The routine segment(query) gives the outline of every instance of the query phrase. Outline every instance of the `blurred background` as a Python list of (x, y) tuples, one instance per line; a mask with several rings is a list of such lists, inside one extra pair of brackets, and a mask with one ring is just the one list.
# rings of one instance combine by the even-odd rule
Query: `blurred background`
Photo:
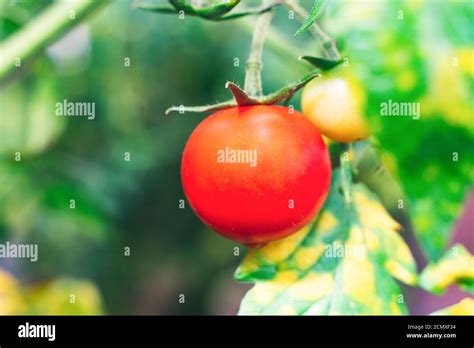
[[(39, 314), (236, 314), (241, 299), (250, 285), (237, 283), (233, 278), (234, 271), (245, 252), (245, 248), (210, 231), (201, 223), (189, 207), (180, 208), (180, 200), (185, 199), (180, 182), (180, 157), (189, 134), (205, 115), (191, 113), (164, 115), (170, 105), (201, 105), (229, 99), (230, 95), (224, 87), (227, 80), (242, 83), (254, 17), (216, 23), (190, 17), (182, 20), (175, 15), (161, 15), (134, 9), (130, 0), (115, 0), (104, 6), (37, 57), (1, 83), (0, 112), (0, 242), (38, 244), (39, 258), (37, 262), (21, 259), (0, 259), (0, 292), (9, 301), (0, 301), (0, 314), (34, 313)], [(380, 94), (416, 100), (429, 96), (440, 103), (431, 107), (451, 121), (454, 137), (467, 150), (472, 145), (473, 49), (472, 2), (416, 1), (359, 1), (330, 1), (323, 19), (329, 32), (336, 37), (342, 52), (354, 52), (355, 72), (365, 84), (369, 97), (381, 98)], [(270, 93), (313, 69), (296, 58), (303, 54), (318, 54), (318, 46), (310, 36), (292, 37), (301, 24), (280, 7), (273, 24), (278, 31), (271, 32), (264, 54), (263, 89)], [(53, 2), (44, 0), (0, 0), (1, 41), (13, 35)], [(433, 68), (428, 57), (439, 57), (447, 48), (460, 52), (461, 77), (433, 82), (426, 72)], [(95, 119), (55, 116), (55, 104), (62, 101), (95, 102)], [(472, 251), (472, 220), (474, 206), (471, 201), (466, 207), (455, 232)], [(400, 162), (409, 173), (416, 172), (412, 148), (407, 145), (404, 155), (413, 161)], [(395, 23), (401, 8), (407, 21), (402, 31)], [(429, 29), (442, 17), (444, 25), (442, 35)], [(455, 104), (461, 117), (457, 117), (451, 107), (441, 104), (445, 99)], [(425, 243), (428, 252), (437, 248), (430, 239)], [(299, 109), (299, 94), (289, 102)], [(446, 96), (442, 88), (447, 86), (454, 97)], [(416, 141), (416, 134), (406, 138), (406, 143)], [(452, 236), (442, 235), (440, 246)], [(15, 161), (16, 151), (21, 152), (21, 162)], [(70, 199), (75, 199), (75, 209), (70, 208)], [(302, 1), (309, 10), (312, 1)], [(436, 146), (432, 137), (426, 144)], [(71, 303), (70, 294), (75, 294), (76, 301)], [(469, 181), (471, 172), (463, 172)], [(436, 131), (445, 129), (441, 123)], [(248, 0), (249, 5), (260, 2)]]

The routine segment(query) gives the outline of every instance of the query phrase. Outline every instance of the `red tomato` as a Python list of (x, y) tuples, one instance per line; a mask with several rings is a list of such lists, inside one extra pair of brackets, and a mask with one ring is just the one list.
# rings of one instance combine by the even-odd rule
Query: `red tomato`
[(301, 228), (312, 219), (324, 203), (330, 184), (331, 169), (328, 151), (317, 128), (300, 113), (281, 106), (260, 106), (230, 108), (216, 112), (202, 121), (191, 134), (183, 153), (181, 173), (184, 190), (190, 204), (198, 216), (211, 228), (227, 238), (249, 245), (257, 245), (285, 237)]

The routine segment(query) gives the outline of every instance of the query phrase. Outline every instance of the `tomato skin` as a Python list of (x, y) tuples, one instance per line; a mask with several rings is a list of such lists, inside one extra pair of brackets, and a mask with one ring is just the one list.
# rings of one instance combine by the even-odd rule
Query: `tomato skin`
[[(263, 244), (270, 241), (282, 238), (296, 231), (310, 221), (320, 209), (324, 202), (330, 185), (331, 169), (329, 154), (318, 130), (299, 112), (280, 106), (259, 106), (229, 108), (216, 112), (205, 119), (198, 125), (189, 138), (183, 154), (181, 172), (184, 191), (190, 204), (201, 220), (214, 230), (225, 237), (249, 245)], [(254, 150), (256, 155), (255, 167), (250, 163), (219, 163), (218, 156), (224, 149), (237, 150)]]
[(324, 135), (333, 140), (343, 142), (351, 142), (363, 139), (369, 136), (370, 132), (363, 115), (364, 105), (365, 101), (362, 89), (355, 80), (345, 77), (331, 77), (312, 80), (304, 89), (301, 102), (303, 113), (321, 132)]

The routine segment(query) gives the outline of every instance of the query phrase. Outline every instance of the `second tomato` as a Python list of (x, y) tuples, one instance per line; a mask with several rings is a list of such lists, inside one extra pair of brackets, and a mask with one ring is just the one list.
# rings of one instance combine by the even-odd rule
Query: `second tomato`
[(363, 90), (355, 80), (345, 77), (338, 76), (312, 80), (304, 89), (302, 96), (302, 109), (305, 116), (320, 130), (322, 134), (333, 140), (343, 142), (352, 142), (366, 138), (369, 134), (369, 130), (364, 117), (365, 96)]

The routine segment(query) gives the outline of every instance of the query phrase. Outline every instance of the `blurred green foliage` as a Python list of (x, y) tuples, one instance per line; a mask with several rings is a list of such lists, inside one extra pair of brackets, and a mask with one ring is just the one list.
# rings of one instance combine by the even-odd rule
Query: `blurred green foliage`
[[(473, 189), (474, 167), (474, 158), (472, 150), (474, 146), (474, 38), (470, 21), (474, 15), (474, 5), (468, 1), (379, 1), (375, 2), (342, 1), (333, 3), (325, 22), (341, 43), (344, 53), (349, 59), (347, 68), (364, 85), (366, 92), (366, 111), (387, 165), (400, 180), (407, 197), (413, 224), (422, 246), (429, 259), (440, 257), (447, 243), (455, 221), (460, 216), (469, 191)], [(419, 103), (420, 111), (419, 120), (414, 117), (381, 117), (381, 105), (390, 101), (397, 103)]]
[(88, 281), (68, 278), (59, 278), (24, 287), (10, 274), (0, 268), (0, 315), (20, 315), (24, 314), (41, 315), (96, 315), (103, 314), (102, 301), (101, 297), (95, 285)]

